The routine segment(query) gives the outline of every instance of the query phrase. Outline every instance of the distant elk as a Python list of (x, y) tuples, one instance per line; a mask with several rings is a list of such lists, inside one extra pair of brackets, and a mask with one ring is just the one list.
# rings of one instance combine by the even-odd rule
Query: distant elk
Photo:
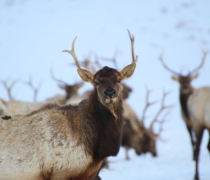
[(57, 95), (51, 98), (47, 99), (49, 101), (53, 101), (61, 105), (63, 105), (67, 103), (67, 101), (73, 97), (78, 96), (78, 93), (79, 89), (85, 84), (83, 82), (77, 83), (75, 83), (71, 85), (59, 79), (54, 76), (52, 68), (51, 67), (51, 71), (50, 71), (52, 79), (56, 81), (58, 84), (59, 88), (65, 91), (65, 96), (59, 95), (61, 96)]
[[(161, 106), (151, 123), (149, 128), (145, 128), (145, 115), (147, 110), (149, 106), (153, 105), (156, 102), (149, 102), (149, 96), (151, 92), (150, 90), (147, 90), (146, 100), (146, 104), (143, 110), (143, 112), (142, 116), (140, 120), (139, 119), (135, 113), (131, 108), (125, 101), (123, 105), (125, 111), (124, 113), (125, 123), (123, 127), (123, 131), (122, 146), (125, 147), (125, 151), (126, 159), (129, 160), (128, 151), (130, 149), (134, 149), (137, 155), (139, 155), (147, 153), (151, 153), (153, 157), (157, 157), (156, 142), (159, 138), (160, 140), (160, 134), (163, 128), (163, 124), (165, 120), (166, 115), (171, 111), (167, 111), (163, 117), (162, 115), (162, 120), (158, 120), (162, 112), (167, 109), (169, 110), (174, 106), (170, 105), (166, 106), (164, 101), (168, 93), (164, 93), (162, 99)], [(156, 134), (154, 130), (154, 126), (155, 122), (160, 124), (159, 130)]]
[[(19, 114), (24, 114), (34, 110), (36, 110), (38, 109), (46, 103), (44, 102), (29, 102), (18, 100), (15, 99), (12, 95), (11, 91), (14, 86), (19, 80), (17, 79), (13, 81), (10, 86), (8, 84), (6, 80), (2, 82), (8, 94), (8, 96), (9, 100), (7, 101), (3, 99), (0, 99), (1, 103), (6, 107), (10, 115)], [(37, 91), (38, 93), (38, 88), (35, 88), (32, 83), (31, 81), (25, 81), (23, 82), (27, 84), (33, 89), (34, 93), (34, 101), (36, 101)]]
[[(162, 56), (160, 56), (160, 59), (164, 67), (173, 74), (172, 79), (175, 81), (179, 82), (180, 86), (180, 99), (181, 111), (184, 122), (185, 121), (187, 129), (190, 135), (192, 147), (193, 149), (193, 158), (196, 162), (195, 174), (194, 178), (195, 180), (199, 180), (198, 165), (198, 160), (200, 148), (200, 145), (204, 129), (208, 129), (208, 130), (210, 134), (210, 87), (202, 87), (198, 89), (193, 88), (191, 85), (191, 81), (197, 78), (198, 76), (198, 71), (203, 65), (205, 60), (208, 53), (209, 52), (202, 49), (203, 54), (201, 64), (193, 70), (188, 73), (188, 75), (183, 75), (174, 71), (167, 66), (164, 62)], [(210, 137), (209, 140), (207, 147), (209, 152), (210, 152)], [(194, 136), (195, 133), (195, 138)]]
[(131, 64), (127, 66), (120, 71), (106, 66), (99, 70), (94, 75), (85, 69), (81, 69), (77, 58), (74, 49), (75, 38), (73, 42), (71, 51), (64, 50), (70, 53), (73, 57), (78, 67), (77, 71), (83, 81), (91, 83), (94, 88), (89, 97), (76, 106), (69, 105), (63, 106), (59, 106), (55, 104), (47, 105), (38, 110), (25, 115), (5, 116), (1, 117), (0, 130), (0, 179), (5, 180), (33, 179), (46, 180), (65, 180), (69, 179), (74, 180), (93, 180), (96, 176), (104, 160), (109, 156), (115, 156), (118, 154), (121, 142), (123, 121), (122, 92), (122, 81), (132, 76), (135, 70), (137, 57), (134, 57)]
[(76, 83), (72, 85), (70, 85), (54, 77), (52, 70), (51, 68), (51, 75), (54, 81), (58, 82), (60, 88), (66, 91), (66, 95), (56, 95), (50, 98), (49, 98), (42, 102), (36, 102), (37, 95), (38, 93), (39, 87), (36, 88), (32, 83), (32, 82), (31, 78), (29, 81), (23, 81), (24, 83), (25, 84), (29, 86), (33, 91), (34, 95), (34, 102), (32, 102), (17, 100), (13, 97), (11, 92), (14, 85), (19, 81), (17, 80), (13, 81), (10, 86), (8, 84), (6, 80), (2, 82), (6, 90), (8, 95), (9, 101), (3, 100), (5, 99), (0, 99), (1, 103), (4, 104), (4, 105), (10, 113), (10, 115), (19, 114), (25, 114), (38, 109), (42, 106), (47, 104), (50, 103), (56, 103), (60, 105), (62, 105), (66, 104), (67, 100), (74, 96), (78, 95), (78, 90), (82, 87), (84, 83), (83, 82), (79, 83)]

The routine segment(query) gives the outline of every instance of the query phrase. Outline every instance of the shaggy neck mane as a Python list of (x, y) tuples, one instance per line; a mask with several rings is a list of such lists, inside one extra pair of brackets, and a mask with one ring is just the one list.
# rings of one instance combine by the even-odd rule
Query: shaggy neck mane
[(123, 111), (122, 104), (122, 100), (120, 99), (111, 107), (116, 115), (116, 118), (113, 113), (98, 100), (96, 88), (90, 95), (88, 99), (80, 103), (81, 113), (83, 117), (81, 123), (81, 128), (83, 132), (82, 138), (86, 149), (89, 153), (93, 152), (93, 157), (100, 160), (108, 156), (115, 156), (118, 152), (121, 144), (122, 128), (123, 119), (122, 116)]
[(187, 102), (188, 98), (193, 92), (193, 87), (191, 87), (190, 86), (189, 91), (188, 93), (182, 93), (182, 89), (180, 87), (180, 102), (182, 110), (183, 113), (186, 118), (189, 119), (189, 114), (187, 106)]

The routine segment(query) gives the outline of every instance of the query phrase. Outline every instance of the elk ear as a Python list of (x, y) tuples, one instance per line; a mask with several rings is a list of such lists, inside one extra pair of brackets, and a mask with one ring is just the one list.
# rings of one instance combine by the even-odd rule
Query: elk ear
[(179, 82), (179, 77), (172, 76), (171, 78), (175, 81)]
[(84, 82), (80, 82), (82, 83), (77, 84), (77, 88), (79, 89), (80, 88), (84, 85)]
[(197, 78), (199, 74), (195, 74), (193, 77), (192, 75), (190, 79), (191, 81)]
[(63, 86), (59, 85), (59, 88), (66, 91), (66, 86)]
[(90, 82), (92, 85), (94, 81), (94, 75), (88, 71), (83, 69), (78, 69), (77, 71), (83, 81), (88, 82)]
[(136, 65), (137, 64), (133, 63), (129, 65), (124, 68), (120, 73), (121, 79), (123, 80), (127, 78), (131, 77), (135, 70), (136, 66)]

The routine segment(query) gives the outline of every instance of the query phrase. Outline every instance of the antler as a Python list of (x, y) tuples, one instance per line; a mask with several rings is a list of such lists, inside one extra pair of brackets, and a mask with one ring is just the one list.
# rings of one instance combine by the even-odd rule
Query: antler
[(131, 35), (130, 31), (128, 29), (129, 38), (130, 36), (131, 45), (132, 59), (132, 63), (136, 63), (138, 59), (138, 56), (135, 57), (134, 48), (134, 35)]
[(144, 124), (144, 121), (146, 116), (145, 115), (148, 108), (150, 106), (156, 103), (158, 101), (150, 102), (149, 101), (149, 96), (151, 92), (151, 90), (149, 90), (146, 88), (147, 89), (146, 98), (146, 104), (143, 110), (142, 117), (141, 116), (141, 120)]
[(102, 60), (105, 60), (113, 62), (114, 65), (117, 70), (118, 68), (116, 58), (116, 57), (118, 53), (118, 51), (115, 51), (113, 58), (111, 58), (101, 57)]
[(76, 36), (73, 41), (72, 46), (72, 50), (64, 50), (61, 52), (67, 52), (71, 54), (74, 59), (76, 64), (78, 68), (78, 69), (82, 69), (81, 68), (79, 64), (79, 62), (74, 50), (74, 44), (76, 40), (77, 36)]
[(54, 76), (52, 67), (51, 66), (50, 72), (51, 76), (54, 80), (58, 82), (66, 85), (67, 83), (59, 79), (58, 79)]
[(17, 79), (13, 81), (9, 87), (7, 83), (5, 79), (5, 81), (1, 80), (2, 83), (6, 89), (8, 94), (9, 100), (13, 100), (14, 99), (11, 94), (12, 87), (16, 84), (19, 79)]
[(86, 58), (85, 60), (80, 63), (82, 63), (82, 67), (83, 66), (91, 72), (95, 72), (94, 73), (98, 70), (97, 69), (102, 67), (99, 62), (97, 55), (95, 53), (95, 61), (94, 62), (90, 60), (90, 57)]
[(166, 120), (167, 119), (165, 119), (168, 114), (170, 114), (171, 110), (169, 110), (163, 117), (163, 118), (160, 122), (159, 120), (160, 126), (160, 128), (157, 134), (159, 136), (161, 133), (163, 129), (163, 125)]
[(96, 61), (95, 59), (95, 64), (100, 68), (102, 68), (102, 66), (99, 62), (99, 59), (97, 55), (95, 53), (95, 57)]
[(38, 91), (41, 85), (41, 84), (40, 82), (38, 86), (36, 89), (32, 83), (32, 78), (30, 78), (29, 81), (23, 81), (23, 82), (31, 87), (34, 92), (34, 96), (33, 101), (36, 102)]
[[(166, 120), (158, 121), (159, 114), (160, 115), (163, 111), (163, 110), (172, 108), (174, 105), (169, 105), (167, 106), (164, 104), (166, 96), (170, 93), (168, 93), (164, 92), (161, 104), (161, 106), (155, 117), (151, 123), (150, 128), (152, 131), (153, 127), (153, 126), (155, 122), (160, 122), (158, 123), (164, 124), (162, 123)], [(169, 113), (168, 111), (167, 115)]]
[(162, 58), (163, 54), (164, 53), (162, 53), (159, 58), (163, 65), (166, 69), (174, 74), (174, 75), (179, 76), (180, 76), (180, 74), (174, 71), (167, 66), (163, 60), (163, 56)]
[(202, 59), (200, 65), (189, 73), (191, 75), (195, 74), (203, 65), (207, 55), (209, 52), (208, 50), (205, 51), (201, 45), (201, 49), (203, 54)]

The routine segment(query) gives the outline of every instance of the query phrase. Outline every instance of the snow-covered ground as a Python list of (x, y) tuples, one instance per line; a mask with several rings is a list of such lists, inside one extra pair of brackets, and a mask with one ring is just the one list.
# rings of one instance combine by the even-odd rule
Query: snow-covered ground
[[(74, 60), (67, 54), (60, 51), (71, 48), (73, 37), (78, 36), (75, 47), (78, 58), (82, 60), (90, 55), (91, 59), (95, 60), (95, 56), (112, 58), (117, 50), (117, 58), (119, 70), (131, 62), (130, 45), (127, 29), (135, 36), (135, 52), (139, 57), (136, 71), (132, 78), (125, 82), (134, 90), (128, 101), (140, 117), (145, 101), (145, 86), (153, 90), (150, 100), (161, 99), (163, 90), (171, 91), (167, 98), (167, 104), (175, 104), (175, 107), (169, 116), (169, 121), (165, 123), (164, 130), (161, 135), (166, 141), (157, 141), (158, 157), (153, 159), (150, 154), (143, 156), (136, 156), (134, 152), (130, 151), (131, 160), (126, 162), (123, 147), (118, 156), (110, 158), (110, 170), (103, 170), (100, 174), (103, 180), (189, 180), (194, 178), (194, 165), (189, 137), (181, 117), (178, 96), (179, 84), (171, 80), (171, 74), (163, 68), (158, 58), (164, 50), (164, 61), (174, 70), (185, 74), (199, 65), (202, 54), (200, 45), (210, 50), (210, 0), (197, 1), (193, 0), (179, 0), (173, 1), (161, 0), (157, 1), (153, 0), (142, 1), (138, 0), (127, 1), (123, 0), (85, 0), (65, 0), (61, 1), (51, 0), (46, 1), (40, 0), (1, 0), (0, 6), (0, 80), (7, 80), (11, 83), (15, 79), (27, 81), (31, 76), (36, 87), (41, 83), (37, 101), (42, 101), (58, 93), (62, 93), (50, 76), (50, 67), (53, 67), (54, 73), (57, 77), (69, 83), (73, 83), (80, 80), (75, 67), (69, 65)], [(210, 156), (206, 148), (209, 133), (205, 132), (203, 138), (200, 156), (200, 174), (201, 180), (210, 180)], [(210, 86), (210, 56), (209, 54), (198, 78), (193, 83), (194, 87)], [(32, 101), (33, 93), (29, 87), (19, 82), (14, 87), (12, 94), (17, 99), (28, 101)], [(0, 84), (0, 98), (8, 99), (4, 86)], [(152, 117), (156, 112), (158, 107), (154, 107), (148, 114), (147, 125)], [(81, 92), (91, 88), (91, 85), (85, 85)], [(105, 65), (114, 66), (107, 62), (99, 61)]]

